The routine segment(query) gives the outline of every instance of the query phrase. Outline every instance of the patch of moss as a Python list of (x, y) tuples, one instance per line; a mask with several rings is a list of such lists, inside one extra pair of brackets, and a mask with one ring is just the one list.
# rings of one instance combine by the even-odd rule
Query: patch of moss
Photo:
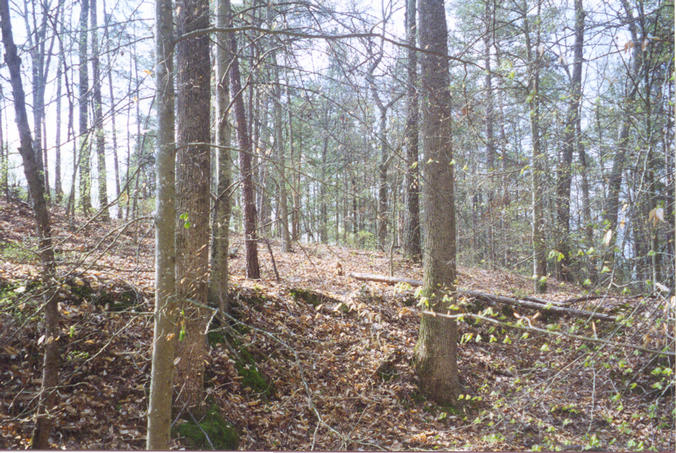
[(230, 301), (243, 303), (254, 307), (262, 305), (268, 300), (268, 296), (261, 288), (257, 287), (251, 288), (240, 287), (233, 290), (233, 296)]
[(94, 304), (106, 307), (107, 310), (116, 312), (128, 310), (134, 307), (138, 301), (137, 294), (132, 290), (114, 291), (108, 292), (102, 289), (99, 294), (94, 297), (93, 302)]
[(3, 260), (27, 264), (30, 263), (38, 263), (38, 256), (37, 251), (32, 248), (24, 246), (16, 242), (9, 242), (0, 247), (0, 256)]
[(76, 298), (75, 302), (79, 304), (85, 300), (91, 298), (94, 293), (93, 289), (89, 283), (79, 278), (74, 278), (76, 279), (71, 279), (66, 282), (69, 287), (70, 291), (69, 292)]
[(217, 329), (215, 330), (209, 330), (207, 334), (207, 340), (209, 345), (213, 347), (218, 344), (225, 344), (227, 340), (225, 334), (222, 329)]
[(336, 302), (334, 299), (319, 292), (301, 288), (290, 288), (289, 292), (295, 301), (299, 301), (307, 303), (315, 307), (323, 303), (330, 302)]
[(242, 383), (245, 387), (249, 387), (252, 391), (256, 392), (261, 396), (265, 398), (273, 397), (275, 393), (274, 385), (269, 378), (260, 371), (253, 356), (243, 345), (238, 348), (239, 357), (235, 363), (235, 367), (238, 373), (242, 378)]
[(184, 422), (177, 426), (177, 433), (188, 439), (192, 446), (198, 449), (205, 450), (237, 450), (239, 443), (239, 435), (235, 427), (230, 423), (225, 420), (216, 406), (214, 404), (198, 424), (192, 422)]

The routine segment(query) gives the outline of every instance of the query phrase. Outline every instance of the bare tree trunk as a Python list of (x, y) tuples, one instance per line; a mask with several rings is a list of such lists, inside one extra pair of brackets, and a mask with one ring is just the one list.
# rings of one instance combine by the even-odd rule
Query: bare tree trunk
[[(288, 202), (286, 186), (286, 175), (285, 168), (286, 164), (285, 155), (285, 147), (283, 141), (282, 107), (281, 105), (282, 99), (282, 92), (279, 80), (278, 68), (275, 68), (275, 79), (276, 83), (274, 105), (273, 107), (274, 111), (275, 146), (277, 155), (278, 175), (279, 216), (282, 244), (282, 252), (291, 252), (291, 241), (288, 222)], [(276, 53), (273, 53), (272, 59), (276, 64)]]
[[(45, 197), (44, 181), (38, 163), (39, 150), (34, 147), (25, 106), (25, 95), (21, 78), (20, 63), (13, 37), (8, 0), (0, 0), (0, 25), (2, 29), (2, 39), (5, 49), (5, 61), (9, 70), (14, 100), (15, 115), (20, 141), (19, 149), (23, 163), (25, 176), (27, 180), (35, 214), (39, 240), (39, 254), (42, 267), (42, 281), (46, 288), (52, 285), (55, 274), (54, 252), (52, 246), (50, 218)], [(44, 355), (42, 381), (42, 386), (39, 396), (35, 427), (32, 437), (32, 447), (36, 449), (50, 449), (49, 438), (53, 423), (52, 416), (55, 412), (58, 403), (56, 389), (58, 382), (59, 360), (59, 316), (55, 294), (51, 291), (46, 291), (43, 297), (45, 305), (44, 342)]]
[[(177, 355), (180, 359), (176, 367), (176, 384), (178, 388), (178, 404), (201, 413), (204, 409), (204, 381), (205, 363), (207, 359), (206, 330), (210, 314), (206, 308), (207, 304), (209, 268), (208, 264), (210, 189), (210, 75), (209, 37), (205, 34), (193, 38), (180, 40), (176, 44), (177, 62), (177, 161), (176, 169), (177, 211), (180, 217), (176, 238), (176, 290), (182, 313), (180, 319), (182, 341), (177, 344)], [(177, 3), (178, 36), (209, 27), (209, 0), (182, 0)]]
[(176, 217), (175, 194), (175, 166), (176, 148), (175, 144), (172, 33), (173, 29), (172, 0), (156, 0), (156, 75), (158, 126), (156, 215), (155, 230), (156, 237), (155, 304), (151, 376), (147, 424), (146, 449), (151, 450), (168, 450), (170, 446), (174, 363), (174, 357), (179, 333), (177, 328), (178, 302), (175, 297), (175, 243)]
[[(435, 0), (420, 0), (420, 47), (431, 51), (421, 56), (422, 76), (421, 80), (423, 123), (422, 137), (424, 154), (423, 187), (424, 256), (423, 261), (424, 280), (423, 293), (430, 311), (444, 312), (448, 309), (447, 294), (454, 300), (456, 273), (456, 250), (453, 153), (451, 146), (451, 106), (449, 73), (447, 39), (447, 28), (443, 1)], [(454, 404), (460, 391), (456, 354), (457, 342), (457, 326), (455, 320), (427, 315), (422, 315), (418, 341), (415, 348), (415, 366), (421, 391), (438, 404)]]
[[(239, 143), (239, 158), (243, 197), (246, 258), (246, 277), (252, 279), (260, 279), (260, 269), (257, 250), (257, 226), (252, 164), (252, 151), (245, 113), (241, 80), (237, 55), (235, 35), (230, 36), (231, 53), (233, 57), (230, 69), (230, 78), (231, 90), (234, 97), (234, 112)], [(226, 6), (229, 18), (228, 24), (232, 24), (230, 1), (226, 0)]]
[[(328, 225), (327, 192), (326, 188), (327, 184), (327, 160), (329, 136), (327, 131), (325, 132), (322, 142), (321, 164), (320, 175), (320, 185), (319, 189), (320, 207), (320, 221), (319, 232), (320, 240), (323, 244), (328, 242)], [(324, 127), (328, 128), (328, 105), (324, 115)], [(338, 219), (336, 219), (336, 224), (338, 224)]]
[(299, 188), (300, 170), (299, 172), (301, 147), (298, 147), (298, 155), (296, 155), (294, 148), (294, 136), (292, 110), (291, 93), (287, 87), (287, 103), (288, 125), (288, 138), (290, 153), (290, 160), (293, 171), (290, 177), (291, 181), (292, 195), (291, 232), (291, 239), (298, 242), (300, 238), (300, 197)]
[(108, 206), (106, 165), (105, 148), (105, 136), (103, 128), (102, 98), (101, 89), (100, 61), (99, 56), (97, 22), (97, 0), (90, 0), (90, 6), (91, 43), (92, 61), (93, 85), (94, 115), (94, 131), (96, 138), (98, 173), (98, 189), (99, 207), (102, 211), (100, 217), (104, 221), (110, 221), (110, 216)]
[(558, 251), (563, 256), (561, 260), (557, 260), (558, 277), (563, 280), (570, 280), (571, 276), (569, 267), (571, 262), (569, 238), (570, 232), (570, 197), (572, 178), (572, 161), (575, 150), (580, 140), (577, 126), (579, 119), (579, 113), (582, 90), (581, 85), (585, 13), (583, 9), (582, 0), (575, 0), (575, 34), (573, 71), (570, 88), (568, 108), (564, 132), (564, 140), (557, 175), (557, 212), (558, 234), (559, 239), (557, 247)]
[(406, 11), (406, 30), (408, 47), (407, 74), (407, 95), (405, 140), (406, 148), (406, 174), (405, 178), (406, 190), (406, 223), (404, 245), (406, 255), (416, 261), (420, 260), (422, 254), (420, 239), (419, 196), (418, 157), (418, 123), (419, 111), (418, 100), (417, 53), (414, 49), (416, 45), (416, 32), (417, 28), (416, 17), (416, 0), (407, 0)]
[(542, 63), (543, 50), (541, 46), (540, 29), (540, 14), (541, 2), (538, 0), (536, 18), (535, 43), (532, 43), (530, 35), (530, 25), (527, 13), (527, 5), (524, 5), (524, 30), (530, 71), (529, 78), (529, 111), (532, 141), (531, 170), (532, 214), (533, 277), (535, 291), (540, 293), (546, 291), (546, 250), (544, 220), (544, 207), (543, 192), (544, 188), (545, 156), (542, 147), (540, 127), (540, 67)]
[(63, 197), (63, 190), (61, 172), (61, 136), (62, 114), (62, 104), (61, 100), (62, 94), (62, 80), (64, 64), (63, 46), (60, 43), (60, 51), (56, 79), (57, 86), (56, 93), (56, 113), (55, 124), (56, 128), (55, 133), (55, 165), (54, 169), (55, 175), (55, 200), (57, 204), (61, 202)]
[[(225, 33), (218, 33), (217, 38), (216, 60), (217, 66), (216, 72), (217, 116), (217, 142), (218, 146), (217, 179), (217, 199), (214, 206), (211, 257), (211, 269), (209, 285), (210, 300), (217, 302), (219, 309), (223, 314), (229, 312), (228, 285), (228, 255), (232, 189), (230, 188), (231, 182), (231, 129), (228, 119), (230, 100), (228, 72), (228, 67), (233, 58), (230, 53), (229, 40), (230, 36)], [(217, 4), (217, 27), (227, 27), (229, 12), (225, 0), (219, 0)]]
[[(608, 223), (608, 228), (615, 236), (617, 232), (619, 205), (619, 198), (626, 157), (629, 150), (629, 136), (638, 88), (641, 66), (641, 45), (634, 45), (632, 52), (632, 65), (628, 80), (627, 92), (623, 104), (625, 108), (616, 147), (617, 150), (608, 181), (608, 194), (605, 206), (605, 219)], [(630, 7), (627, 1), (623, 0), (622, 3), (624, 7), (627, 21), (633, 43), (641, 43), (636, 24)]]
[(90, 144), (88, 126), (88, 109), (89, 99), (88, 76), (88, 60), (87, 55), (88, 33), (89, 0), (81, 0), (80, 25), (79, 58), (79, 131), (81, 144), (80, 149), (79, 163), (80, 169), (80, 204), (84, 215), (88, 215), (91, 209), (91, 187), (90, 164)]
[(484, 42), (484, 55), (486, 70), (485, 82), (486, 96), (486, 110), (485, 114), (486, 126), (486, 165), (489, 176), (488, 199), (488, 233), (489, 259), (491, 268), (496, 266), (497, 256), (496, 258), (494, 224), (496, 203), (495, 202), (496, 183), (493, 174), (495, 170), (496, 152), (494, 126), (495, 118), (494, 97), (491, 62), (491, 51), (492, 39), (494, 35), (494, 29), (495, 13), (492, 7), (495, 4), (490, 0), (485, 0), (485, 10), (484, 19), (485, 23)]
[(3, 116), (2, 113), (5, 109), (4, 101), (5, 102), (4, 94), (1, 85), (0, 87), (0, 164), (0, 191), (4, 194), (6, 199), (9, 200), (9, 155), (8, 151), (9, 149), (5, 142), (6, 141)]
[(122, 219), (122, 206), (120, 200), (121, 193), (117, 135), (116, 122), (117, 112), (113, 86), (112, 69), (112, 54), (110, 46), (111, 41), (109, 35), (109, 28), (112, 15), (105, 12), (107, 10), (105, 0), (103, 1), (104, 21), (104, 37), (106, 44), (107, 63), (110, 70), (107, 71), (107, 75), (110, 101), (111, 132), (112, 138), (112, 148), (114, 167), (116, 196), (117, 204), (117, 218)]

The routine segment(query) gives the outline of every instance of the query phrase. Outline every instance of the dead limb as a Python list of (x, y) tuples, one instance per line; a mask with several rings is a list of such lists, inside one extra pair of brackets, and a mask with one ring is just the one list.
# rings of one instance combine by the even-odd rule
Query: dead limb
[[(486, 301), (500, 303), (514, 306), (523, 307), (584, 318), (590, 318), (615, 321), (616, 317), (611, 315), (566, 307), (562, 306), (556, 302), (537, 299), (538, 301), (520, 299), (459, 288), (457, 293), (461, 296), (464, 296)], [(350, 277), (364, 281), (371, 281), (382, 282), (391, 284), (404, 283), (414, 286), (422, 286), (423, 282), (419, 280), (404, 278), (391, 277), (372, 274), (350, 273)]]

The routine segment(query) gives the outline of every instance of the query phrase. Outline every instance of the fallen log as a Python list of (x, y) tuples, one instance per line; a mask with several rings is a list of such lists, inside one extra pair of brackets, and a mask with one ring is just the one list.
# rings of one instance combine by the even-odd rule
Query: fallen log
[[(556, 302), (548, 301), (538, 298), (538, 302), (491, 294), (473, 290), (458, 288), (458, 295), (465, 296), (481, 300), (540, 310), (548, 312), (563, 314), (583, 318), (591, 318), (603, 320), (616, 320), (615, 316), (585, 310), (581, 310), (562, 306)], [(348, 275), (356, 280), (381, 282), (390, 284), (405, 283), (414, 286), (422, 286), (423, 282), (419, 280), (406, 278), (391, 277), (373, 274), (351, 273)]]

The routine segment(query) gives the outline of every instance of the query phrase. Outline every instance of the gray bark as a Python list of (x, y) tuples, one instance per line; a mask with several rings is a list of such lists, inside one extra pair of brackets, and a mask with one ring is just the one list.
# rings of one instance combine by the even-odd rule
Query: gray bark
[(407, 0), (406, 13), (406, 25), (407, 41), (409, 45), (407, 59), (407, 92), (405, 142), (406, 148), (406, 173), (405, 177), (406, 193), (406, 222), (404, 238), (404, 248), (406, 255), (414, 260), (418, 261), (422, 255), (420, 237), (419, 192), (418, 157), (419, 134), (418, 127), (419, 110), (418, 101), (417, 52), (413, 49), (416, 45), (416, 0)]
[(90, 8), (91, 42), (92, 64), (92, 82), (94, 107), (93, 111), (94, 117), (94, 132), (96, 139), (98, 192), (99, 208), (101, 212), (100, 216), (101, 220), (106, 221), (110, 220), (108, 204), (107, 187), (106, 159), (105, 154), (105, 136), (103, 128), (102, 96), (101, 89), (100, 59), (99, 58), (97, 22), (97, 0), (90, 0)]
[[(176, 385), (178, 393), (178, 404), (200, 414), (204, 409), (204, 381), (205, 363), (207, 359), (206, 332), (210, 312), (207, 308), (209, 265), (208, 250), (209, 246), (210, 170), (210, 75), (209, 35), (200, 35), (189, 39), (179, 40), (176, 45), (177, 61), (177, 166), (176, 182), (178, 222), (176, 240), (176, 290), (178, 302), (181, 306), (181, 315), (179, 319), (182, 340), (177, 345)], [(179, 36), (196, 30), (209, 28), (209, 0), (182, 0), (177, 3), (177, 25)]]
[[(40, 151), (34, 147), (26, 111), (24, 92), (20, 69), (21, 64), (13, 37), (8, 0), (0, 0), (0, 22), (3, 43), (5, 48), (5, 61), (9, 70), (14, 99), (15, 117), (20, 140), (19, 151), (21, 155), (36, 218), (42, 273), (41, 278), (46, 288), (52, 285), (55, 274), (55, 265), (51, 234), (50, 217), (45, 196), (44, 180), (40, 172), (39, 159)], [(56, 413), (59, 358), (58, 338), (59, 334), (59, 314), (54, 291), (46, 291), (43, 300), (45, 304), (44, 341), (44, 357), (42, 373), (42, 382), (36, 414), (36, 422), (32, 437), (32, 447), (36, 449), (50, 449), (49, 438), (53, 423), (52, 414)]]
[(155, 231), (156, 236), (155, 301), (153, 344), (152, 352), (151, 379), (148, 410), (146, 448), (150, 450), (168, 450), (170, 445), (171, 429), (172, 388), (174, 368), (174, 358), (178, 333), (176, 328), (177, 304), (175, 297), (175, 220), (176, 216), (175, 199), (175, 159), (173, 61), (171, 48), (172, 36), (172, 0), (156, 0), (156, 72), (158, 127), (158, 143), (156, 164), (157, 184)]
[[(231, 188), (231, 127), (228, 120), (230, 100), (228, 70), (232, 57), (229, 51), (229, 35), (224, 33), (218, 33), (217, 38), (216, 60), (217, 66), (216, 70), (217, 120), (217, 142), (218, 146), (217, 173), (217, 197), (214, 208), (212, 233), (211, 270), (209, 286), (210, 299), (217, 302), (219, 309), (223, 313), (227, 313), (229, 309), (229, 300), (227, 296), (228, 286), (228, 255), (232, 189)], [(228, 11), (224, 0), (219, 0), (217, 4), (217, 27), (227, 27)]]
[(80, 204), (84, 215), (87, 215), (91, 209), (91, 187), (90, 164), (90, 149), (88, 125), (88, 106), (89, 100), (87, 43), (88, 45), (88, 26), (89, 0), (81, 0), (80, 25), (79, 50), (79, 123), (80, 145), (79, 157), (80, 177)]
[[(432, 52), (421, 56), (421, 83), (423, 119), (422, 138), (424, 158), (423, 177), (423, 223), (424, 227), (423, 290), (429, 310), (441, 312), (446, 310), (448, 303), (444, 295), (449, 294), (454, 298), (456, 274), (456, 247), (453, 154), (451, 144), (452, 129), (450, 87), (447, 40), (448, 36), (443, 0), (421, 0), (419, 12), (420, 24), (420, 47)], [(424, 315), (421, 319), (418, 341), (414, 353), (414, 361), (421, 391), (438, 404), (454, 404), (460, 391), (456, 354), (457, 342), (457, 326), (454, 320)]]

